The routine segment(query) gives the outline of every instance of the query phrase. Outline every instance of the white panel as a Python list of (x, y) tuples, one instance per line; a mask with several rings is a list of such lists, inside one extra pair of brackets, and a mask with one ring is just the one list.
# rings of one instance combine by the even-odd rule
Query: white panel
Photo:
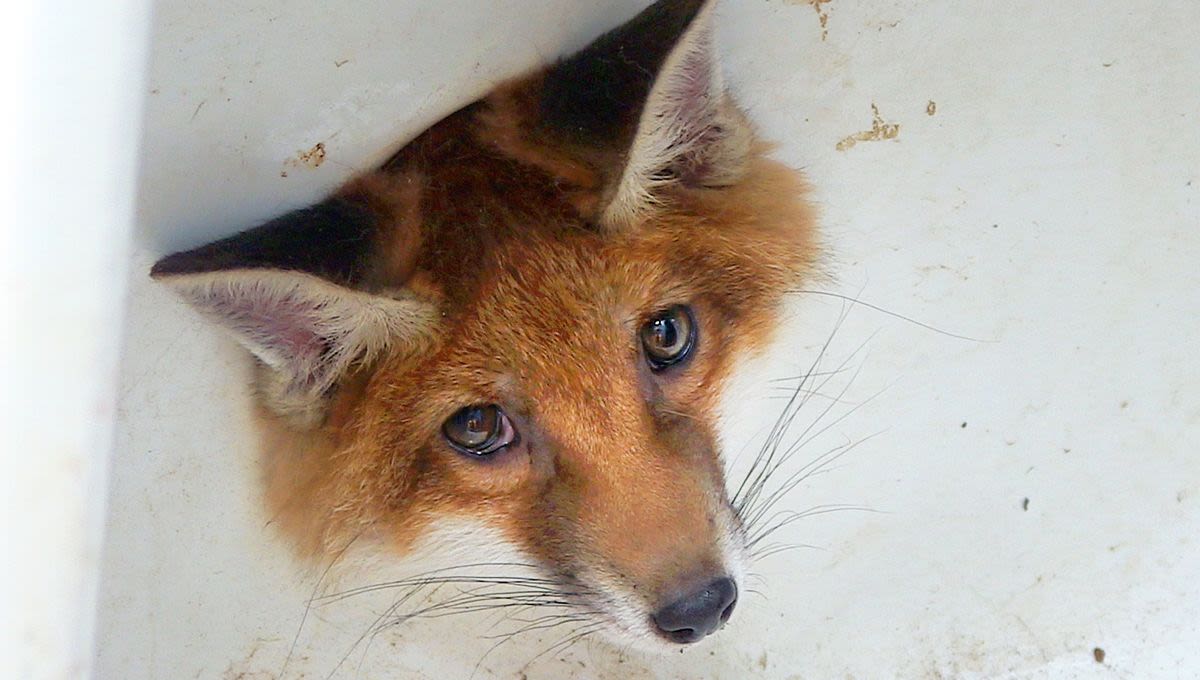
[(0, 407), (0, 664), (0, 677), (33, 680), (86, 677), (93, 661), (92, 641), (105, 503), (106, 474), (116, 408), (116, 378), (133, 212), (149, 7), (140, 0), (79, 3), (54, 1), (9, 4), (0, 23), (0, 92), (4, 92), (0, 120), (5, 132), (0, 168), (3, 215), (0, 220)]
[[(333, 588), (293, 563), (259, 511), (241, 355), (143, 274), (156, 255), (221, 236), (308, 201), (509, 74), (582, 43), (636, 10), (642, 2), (364, 2), (351, 11), (322, 3), (173, 2), (157, 7), (149, 82), (139, 231), (121, 394), (98, 659), (101, 678), (355, 678), (553, 678), (1196, 677), (1200, 644), (1200, 351), (1200, 41), (1200, 3), (1189, 0), (1146, 2), (929, 0), (725, 1), (717, 15), (729, 81), (783, 159), (805, 169), (814, 186), (837, 281), (813, 283), (968, 339), (959, 339), (863, 306), (851, 306), (822, 366), (844, 365), (802, 414), (813, 420), (839, 394), (809, 458), (843, 442), (866, 441), (798, 489), (787, 503), (797, 511), (823, 503), (860, 503), (876, 511), (824, 514), (794, 525), (781, 539), (819, 548), (780, 553), (755, 566), (761, 577), (725, 631), (682, 653), (654, 659), (592, 641), (530, 661), (559, 638), (553, 633), (521, 637), (486, 655), (497, 616), (438, 619), (360, 639), (390, 596), (306, 607), (311, 594)], [(782, 404), (779, 381), (804, 370), (838, 322), (840, 299), (798, 294), (779, 346), (744, 370), (729, 397), (725, 433), (729, 451), (751, 450)], [(872, 106), (900, 131), (892, 140), (838, 144), (872, 126)], [(298, 159), (320, 142), (327, 156), (316, 168)]]

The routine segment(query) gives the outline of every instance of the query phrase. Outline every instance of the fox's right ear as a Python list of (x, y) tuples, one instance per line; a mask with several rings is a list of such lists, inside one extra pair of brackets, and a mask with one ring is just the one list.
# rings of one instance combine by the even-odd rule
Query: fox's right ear
[(167, 256), (154, 265), (150, 276), (168, 285), (207, 318), (229, 331), (266, 368), (258, 386), (269, 408), (298, 424), (314, 425), (323, 417), (325, 397), (342, 376), (357, 363), (369, 361), (388, 347), (416, 352), (429, 341), (438, 318), (437, 304), (406, 289), (366, 292), (360, 288), (373, 266), (378, 217), (368, 206), (337, 196), (307, 209), (294, 211), (258, 227), (196, 249)]
[(552, 66), (540, 81), (538, 120), (542, 130), (554, 133), (577, 149), (600, 151), (600, 162), (607, 185), (599, 223), (617, 231), (636, 223), (660, 206), (663, 191), (673, 185), (696, 187), (723, 187), (737, 182), (744, 175), (753, 145), (753, 130), (726, 92), (716, 55), (713, 22), (715, 0), (658, 0), (625, 24), (605, 34), (584, 49)]

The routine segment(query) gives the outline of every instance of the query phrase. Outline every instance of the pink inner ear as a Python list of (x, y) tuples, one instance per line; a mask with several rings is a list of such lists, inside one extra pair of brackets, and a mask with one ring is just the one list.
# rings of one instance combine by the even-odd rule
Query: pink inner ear
[(676, 126), (672, 133), (676, 136), (670, 144), (676, 154), (672, 166), (684, 184), (703, 184), (711, 170), (710, 147), (721, 142), (726, 133), (717, 120), (720, 93), (711, 52), (710, 35), (706, 32), (696, 36), (692, 42), (684, 47), (684, 51), (661, 86), (659, 94), (662, 114), (676, 121)]
[(689, 49), (672, 75), (672, 81), (668, 84), (670, 88), (669, 99), (676, 109), (673, 113), (687, 123), (689, 127), (695, 124), (706, 124), (712, 115), (712, 105), (710, 98), (714, 96), (712, 63), (706, 49)]
[(208, 300), (210, 311), (221, 318), (233, 331), (264, 351), (266, 356), (259, 357), (269, 362), (281, 361), (298, 374), (297, 379), (312, 379), (308, 374), (319, 365), (322, 357), (331, 347), (331, 338), (322, 337), (318, 304), (289, 292), (282, 297), (254, 295), (256, 291), (237, 288), (228, 295), (212, 295)]

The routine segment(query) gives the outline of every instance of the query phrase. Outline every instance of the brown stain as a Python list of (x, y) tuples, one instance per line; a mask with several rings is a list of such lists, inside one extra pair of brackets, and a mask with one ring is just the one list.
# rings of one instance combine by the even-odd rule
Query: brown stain
[(289, 176), (288, 171), (291, 168), (304, 168), (315, 169), (321, 166), (325, 162), (327, 154), (325, 142), (319, 142), (306, 151), (298, 151), (295, 156), (286, 159), (282, 164), (279, 177), (286, 178)]
[(298, 154), (297, 159), (299, 163), (314, 169), (322, 165), (326, 157), (326, 150), (324, 142), (319, 142), (307, 151), (302, 152)]
[(833, 0), (787, 0), (792, 4), (805, 4), (812, 7), (817, 16), (821, 33), (821, 41), (826, 41), (828, 36), (828, 30), (829, 14), (828, 10), (822, 6), (828, 5)]
[(1106, 656), (1105, 650), (1099, 647), (1095, 647), (1093, 650), (1093, 657), (1096, 663), (1104, 663)]
[(828, 36), (828, 29), (829, 13), (827, 9), (823, 9), (823, 5), (829, 4), (832, 0), (808, 0), (818, 17), (821, 34), (821, 41), (826, 41)]
[(853, 147), (860, 142), (869, 142), (896, 139), (900, 131), (900, 123), (888, 123), (884, 121), (876, 104), (871, 103), (873, 118), (871, 129), (849, 135), (837, 143), (835, 148), (839, 151), (845, 151)]

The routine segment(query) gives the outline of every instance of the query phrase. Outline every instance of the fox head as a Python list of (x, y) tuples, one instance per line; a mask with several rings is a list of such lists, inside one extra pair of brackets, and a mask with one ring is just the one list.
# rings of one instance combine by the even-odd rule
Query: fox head
[(273, 514), (305, 553), (326, 557), (364, 533), (402, 554), (439, 526), (464, 519), (489, 529), (536, 564), (579, 610), (625, 637), (676, 644), (700, 640), (728, 620), (741, 587), (746, 535), (727, 493), (715, 426), (718, 397), (736, 358), (766, 342), (785, 293), (801, 282), (814, 257), (812, 221), (799, 175), (773, 161), (723, 86), (714, 56), (711, 2), (662, 0), (569, 58), (510, 82), (437, 124), (397, 151), (381, 168), (352, 179), (323, 201), (220, 241), (161, 259), (151, 273), (244, 345), (255, 357), (256, 392)]

